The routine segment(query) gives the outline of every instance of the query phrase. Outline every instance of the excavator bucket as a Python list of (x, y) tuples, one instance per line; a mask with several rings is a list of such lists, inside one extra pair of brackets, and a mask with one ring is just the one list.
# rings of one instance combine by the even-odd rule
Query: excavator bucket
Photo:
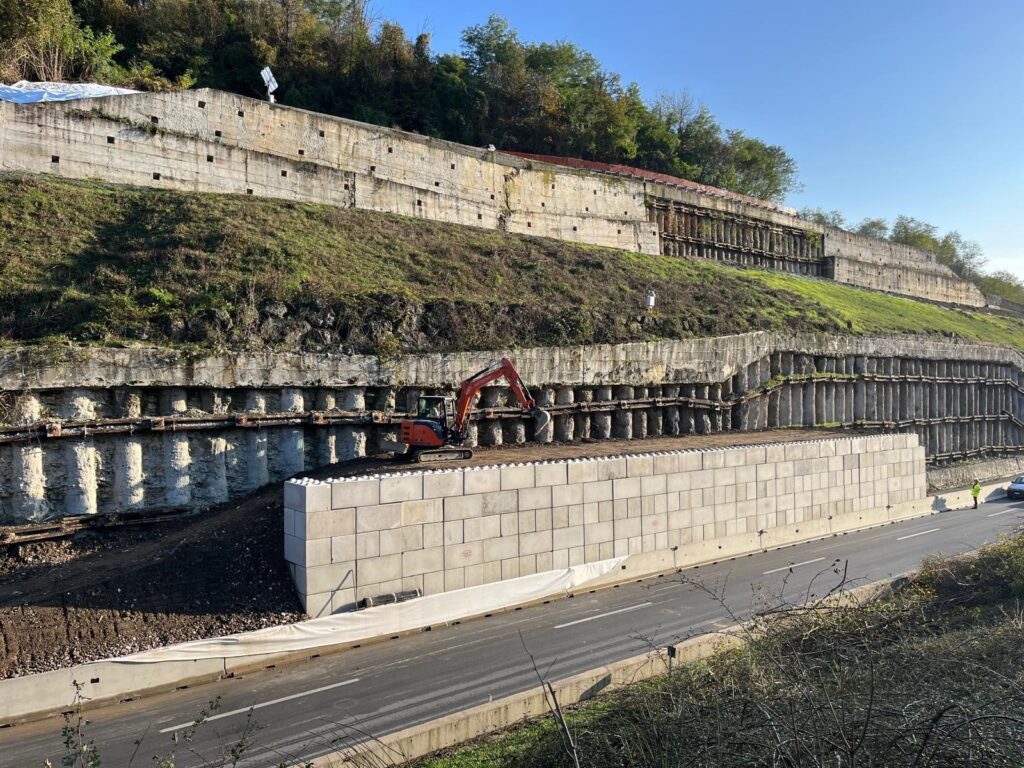
[(535, 419), (535, 431), (542, 431), (551, 421), (551, 415), (539, 407), (536, 406), (530, 410), (530, 415)]

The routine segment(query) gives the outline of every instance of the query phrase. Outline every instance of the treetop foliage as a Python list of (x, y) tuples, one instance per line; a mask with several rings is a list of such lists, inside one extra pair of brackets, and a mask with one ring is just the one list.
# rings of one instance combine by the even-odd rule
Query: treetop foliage
[(636, 83), (625, 84), (590, 53), (567, 41), (524, 43), (507, 21), (497, 15), (464, 30), (460, 54), (433, 54), (427, 33), (411, 39), (397, 23), (375, 19), (367, 0), (0, 0), (0, 79), (90, 80), (151, 90), (202, 86), (258, 97), (264, 96), (258, 70), (271, 65), (281, 86), (278, 97), (285, 104), (470, 144), (638, 166), (777, 202), (797, 187), (795, 162), (782, 148), (720, 125), (709, 109), (682, 95), (645, 102)]

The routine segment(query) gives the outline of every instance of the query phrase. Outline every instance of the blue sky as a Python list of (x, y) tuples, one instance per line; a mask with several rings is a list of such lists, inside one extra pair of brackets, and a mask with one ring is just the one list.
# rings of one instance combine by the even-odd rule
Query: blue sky
[(477, 2), (424, 2), (420, 0), (376, 0), (372, 7), (377, 16), (400, 22), (409, 35), (429, 31), (434, 52), (458, 51), (463, 27), (483, 22), (492, 11), (507, 17), (525, 41), (568, 39), (595, 54), (605, 67), (640, 85), (646, 98), (683, 91), (710, 107), (722, 124), (783, 146), (798, 162), (803, 191), (790, 197), (789, 205), (839, 209), (854, 223), (867, 216), (911, 215), (980, 242), (992, 269), (1009, 269), (1024, 276), (1024, 248), (1017, 239), (1024, 212), (1024, 3), (1020, 0), (889, 0), (817, 0), (740, 0), (733, 2), (650, 0), (644, 4), (524, 0)]

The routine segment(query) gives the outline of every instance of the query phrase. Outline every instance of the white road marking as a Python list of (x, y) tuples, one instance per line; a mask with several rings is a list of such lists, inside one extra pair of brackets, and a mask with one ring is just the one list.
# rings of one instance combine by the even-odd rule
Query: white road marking
[[(214, 715), (207, 718), (206, 722), (217, 720), (244, 713), (254, 710), (293, 700), (359, 682), (359, 678), (345, 681), (317, 688), (246, 707)], [(158, 732), (166, 733), (192, 727), (195, 723), (192, 721), (162, 729)]]
[(993, 517), (1003, 515), (1016, 510), (1012, 509), (1007, 509), (1002, 511), (988, 514), (987, 517)]
[(639, 609), (645, 607), (650, 606), (652, 602), (645, 602), (630, 606), (589, 617), (558, 625), (552, 628), (559, 629), (574, 626), (583, 623)]
[(939, 528), (934, 528), (920, 532), (899, 537), (895, 540), (900, 541), (924, 535), (936, 532), (942, 530)]
[(787, 571), (799, 567), (819, 562), (825, 559), (824, 557), (819, 557), (814, 559), (809, 560), (798, 563), (792, 564), (782, 567), (773, 569), (763, 572), (763, 575), (768, 575), (784, 571)]

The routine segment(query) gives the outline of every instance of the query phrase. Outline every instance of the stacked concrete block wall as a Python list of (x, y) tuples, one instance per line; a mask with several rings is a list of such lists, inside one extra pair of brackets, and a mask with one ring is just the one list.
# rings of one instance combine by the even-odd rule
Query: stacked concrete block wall
[(550, 348), (400, 357), (385, 363), (375, 358), (263, 352), (187, 360), (169, 350), (107, 349), (51, 351), (11, 350), (0, 355), (0, 403), (9, 404), (0, 415), (0, 515), (5, 521), (33, 521), (69, 515), (164, 507), (203, 508), (295, 474), (374, 453), (383, 440), (394, 439), (398, 423), (421, 392), (452, 393), (464, 376), (503, 355), (511, 356), (536, 397), (554, 417), (548, 430), (538, 433), (501, 385), (486, 388), (471, 426), (471, 444), (483, 446), (673, 436), (792, 427), (856, 427), (916, 434), (933, 467), (965, 460), (1016, 458), (1024, 449), (1024, 359), (1019, 351), (1004, 347), (923, 339), (796, 336), (756, 333), (724, 338), (573, 348)]
[(64, 103), (21, 105), (0, 102), (0, 169), (44, 173), (171, 189), (247, 194), (359, 208), (649, 253), (706, 258), (835, 279), (859, 286), (950, 303), (985, 306), (984, 296), (925, 252), (809, 223), (785, 210), (723, 191), (566, 167), (291, 108), (207, 89), (186, 92), (127, 95)]
[(291, 481), (285, 485), (284, 554), (307, 612), (311, 617), (351, 609), (363, 599), (411, 589), (433, 594), (621, 557), (682, 565), (756, 541), (801, 540), (825, 522), (834, 530), (871, 521), (882, 511), (904, 507), (925, 499), (925, 453), (914, 435), (877, 436), (696, 451), (683, 451), (370, 476), (331, 481)]

